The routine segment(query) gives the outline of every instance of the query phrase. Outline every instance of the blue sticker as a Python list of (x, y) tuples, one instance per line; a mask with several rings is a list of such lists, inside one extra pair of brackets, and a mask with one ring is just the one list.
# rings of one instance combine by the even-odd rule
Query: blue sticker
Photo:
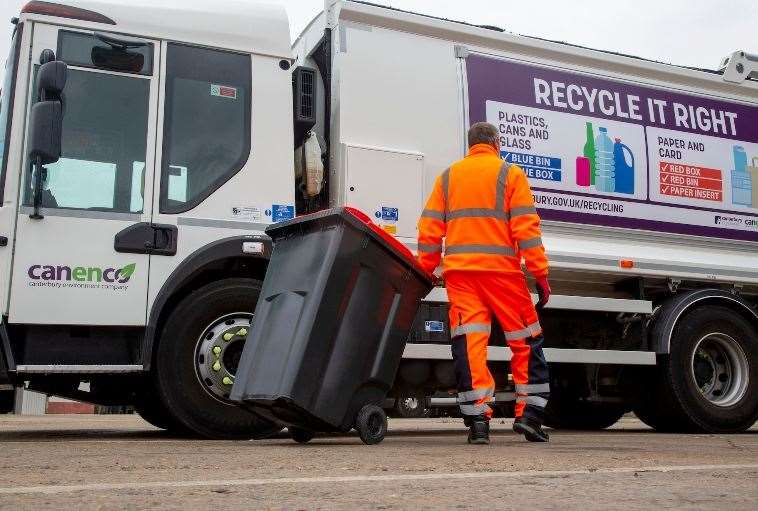
[(294, 206), (288, 205), (278, 205), (274, 204), (272, 207), (272, 221), (275, 223), (293, 219), (295, 216), (295, 210)]
[(384, 221), (392, 221), (397, 222), (399, 217), (399, 212), (398, 208), (386, 207), (382, 207), (381, 218)]
[(425, 331), (432, 333), (440, 333), (444, 332), (444, 323), (440, 321), (425, 321)]

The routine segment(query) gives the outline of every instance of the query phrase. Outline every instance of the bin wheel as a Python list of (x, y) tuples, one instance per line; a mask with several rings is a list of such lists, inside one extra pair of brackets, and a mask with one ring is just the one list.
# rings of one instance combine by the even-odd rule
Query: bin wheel
[(311, 441), (315, 436), (314, 432), (307, 430), (295, 427), (288, 427), (289, 434), (294, 441), (301, 444), (305, 444)]
[(355, 427), (358, 432), (361, 439), (365, 444), (370, 445), (379, 444), (384, 438), (388, 429), (386, 412), (380, 407), (375, 405), (367, 405), (362, 408), (358, 414)]

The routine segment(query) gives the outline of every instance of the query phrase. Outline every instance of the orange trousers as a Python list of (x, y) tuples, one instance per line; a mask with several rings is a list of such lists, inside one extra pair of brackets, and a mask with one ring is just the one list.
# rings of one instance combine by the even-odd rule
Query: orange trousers
[(542, 349), (543, 341), (542, 330), (524, 276), (519, 274), (466, 271), (450, 271), (445, 273), (445, 282), (450, 304), (449, 316), (452, 341), (452, 351), (458, 387), (458, 403), (464, 416), (492, 415), (492, 410), (488, 404), (494, 400), (495, 381), (487, 366), (487, 352), (493, 313), (504, 332), (506, 341), (512, 352), (511, 367), (516, 393), (516, 417), (527, 417), (542, 423), (549, 394), (549, 371)]

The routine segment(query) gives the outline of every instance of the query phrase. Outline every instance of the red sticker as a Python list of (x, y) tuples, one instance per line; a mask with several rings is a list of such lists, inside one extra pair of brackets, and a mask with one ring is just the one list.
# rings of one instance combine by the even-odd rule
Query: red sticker
[(211, 94), (212, 96), (228, 98), (233, 99), (237, 99), (237, 89), (233, 87), (227, 86), (211, 84)]

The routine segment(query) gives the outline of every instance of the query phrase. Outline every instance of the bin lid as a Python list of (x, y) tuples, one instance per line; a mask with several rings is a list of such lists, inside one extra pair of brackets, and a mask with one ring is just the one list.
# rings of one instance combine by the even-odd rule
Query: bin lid
[(301, 216), (294, 219), (270, 225), (265, 232), (273, 238), (280, 237), (294, 226), (323, 219), (332, 216), (338, 216), (349, 222), (355, 227), (369, 234), (410, 266), (421, 276), (431, 284), (433, 284), (433, 276), (426, 272), (420, 265), (410, 249), (394, 236), (383, 229), (378, 225), (365, 213), (354, 207), (340, 207)]

